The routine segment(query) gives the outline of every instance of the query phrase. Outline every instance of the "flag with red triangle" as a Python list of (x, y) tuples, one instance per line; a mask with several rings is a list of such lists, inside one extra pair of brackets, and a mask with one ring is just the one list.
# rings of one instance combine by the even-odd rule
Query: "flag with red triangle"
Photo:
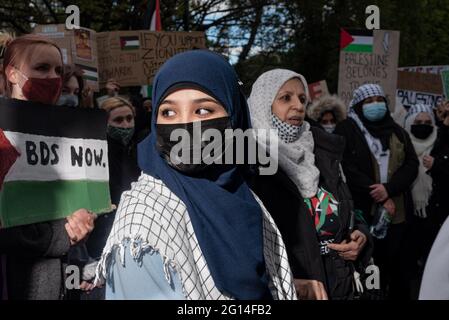
[(369, 53), (373, 53), (373, 44), (374, 38), (372, 30), (367, 30), (359, 29), (361, 30), (353, 29), (345, 29), (341, 28), (340, 37), (340, 50), (347, 52)]

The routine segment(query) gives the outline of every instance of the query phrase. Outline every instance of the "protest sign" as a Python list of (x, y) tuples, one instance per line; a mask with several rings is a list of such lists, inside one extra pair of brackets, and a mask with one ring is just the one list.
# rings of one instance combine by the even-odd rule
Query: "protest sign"
[(70, 30), (66, 29), (64, 24), (53, 25), (39, 25), (34, 29), (34, 33), (47, 37), (54, 41), (61, 49), (64, 64), (74, 64), (80, 68), (83, 72), (83, 77), (88, 85), (95, 91), (99, 91), (98, 58), (96, 32), (90, 29), (84, 28)]
[(195, 49), (206, 48), (205, 40), (205, 36), (203, 32), (162, 32), (140, 31), (116, 31), (112, 32), (103, 32), (97, 34), (100, 76), (100, 86), (102, 87), (106, 84), (107, 80), (113, 78), (122, 86), (132, 86), (151, 85), (153, 79), (160, 66), (169, 58), (178, 53), (188, 50)]
[(441, 72), (445, 70), (449, 70), (449, 65), (436, 65), (434, 66), (419, 66), (399, 67), (398, 70), (400, 71), (404, 71), (413, 72), (424, 73), (441, 74)]
[(402, 71), (398, 71), (397, 96), (403, 106), (410, 106), (416, 104), (424, 104), (436, 107), (439, 102), (443, 99), (443, 88), (440, 74), (426, 73)]
[(354, 90), (361, 85), (368, 83), (375, 83), (381, 85), (384, 90), (388, 100), (392, 112), (394, 109), (397, 79), (397, 73), (399, 50), (399, 39), (400, 35), (399, 31), (381, 30), (363, 30), (341, 29), (338, 93), (347, 106), (349, 104)]
[(64, 218), (78, 209), (83, 208), (99, 213), (111, 211), (109, 187), (108, 151), (106, 137), (107, 115), (102, 110), (61, 107), (56, 108), (27, 101), (0, 99), (0, 221), (2, 228)]

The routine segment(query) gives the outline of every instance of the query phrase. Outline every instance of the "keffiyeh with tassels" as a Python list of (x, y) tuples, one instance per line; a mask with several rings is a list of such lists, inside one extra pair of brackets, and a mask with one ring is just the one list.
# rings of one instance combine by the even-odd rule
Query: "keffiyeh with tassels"
[[(108, 277), (108, 270), (114, 250), (120, 250), (120, 256), (124, 256), (124, 246), (126, 242), (130, 241), (131, 256), (138, 261), (145, 251), (156, 251), (162, 256), (165, 269), (166, 280), (170, 283), (168, 268), (173, 268), (180, 277), (185, 297), (190, 300), (217, 299), (229, 299), (233, 298), (221, 293), (215, 285), (197, 239), (185, 205), (162, 181), (143, 173), (138, 181), (132, 184), (131, 190), (124, 192), (118, 208), (113, 226), (97, 268), (97, 282)], [(274, 222), (260, 200), (254, 195), (263, 212), (263, 222), (264, 256), (269, 279), (269, 285), (271, 293), (274, 299), (285, 300), (296, 299), (296, 292), (293, 286), (293, 281), (284, 244), (280, 234)]]

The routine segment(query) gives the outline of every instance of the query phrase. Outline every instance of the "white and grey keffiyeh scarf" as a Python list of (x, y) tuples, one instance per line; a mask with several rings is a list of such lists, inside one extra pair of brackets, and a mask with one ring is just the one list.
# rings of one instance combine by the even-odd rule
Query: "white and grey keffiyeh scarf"
[[(293, 78), (298, 78), (304, 86), (307, 98), (309, 96), (307, 83), (303, 76), (290, 70), (280, 69), (274, 69), (263, 74), (257, 79), (252, 88), (251, 94), (248, 101), (253, 128), (258, 129), (278, 129), (278, 143), (279, 148), (277, 154), (270, 154), (281, 167), (295, 184), (303, 198), (311, 198), (317, 194), (320, 173), (318, 169), (315, 165), (314, 146), (314, 142), (312, 134), (310, 130), (310, 124), (305, 121), (298, 132), (291, 134), (287, 131), (280, 130), (273, 121), (272, 112), (272, 104), (279, 90), (285, 82)], [(269, 150), (267, 146), (263, 144), (263, 140), (257, 140), (265, 150)], [(285, 139), (281, 137), (288, 135), (290, 138)]]
[[(146, 174), (142, 173), (138, 181), (132, 184), (131, 190), (124, 192), (118, 208), (113, 226), (96, 271), (96, 283), (106, 279), (113, 250), (119, 250), (121, 258), (121, 263), (124, 263), (124, 245), (130, 240), (131, 256), (138, 261), (145, 251), (157, 252), (162, 256), (167, 282), (171, 283), (169, 267), (174, 269), (180, 277), (182, 284), (184, 296), (189, 300), (220, 299), (233, 299), (224, 295), (216, 288), (197, 239), (185, 205), (176, 195), (169, 190), (162, 181)], [(254, 195), (263, 212), (263, 224), (264, 256), (269, 278), (269, 286), (274, 299), (285, 300), (296, 299), (296, 293), (285, 247), (280, 234), (273, 220), (259, 199)]]
[(306, 126), (303, 125), (299, 126), (292, 125), (288, 123), (284, 122), (280, 119), (274, 114), (272, 112), (272, 124), (274, 128), (278, 129), (278, 134), (281, 139), (282, 140), (286, 143), (292, 143), (299, 139), (302, 133)]

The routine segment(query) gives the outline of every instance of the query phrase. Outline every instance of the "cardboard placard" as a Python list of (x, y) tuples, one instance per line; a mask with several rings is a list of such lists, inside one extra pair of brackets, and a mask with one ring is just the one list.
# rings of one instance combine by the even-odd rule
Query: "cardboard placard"
[(339, 68), (338, 94), (347, 106), (352, 99), (353, 91), (360, 86), (367, 83), (375, 83), (381, 85), (387, 97), (391, 111), (394, 110), (396, 91), (400, 32), (388, 30), (350, 30), (341, 29), (341, 46)]
[(64, 24), (52, 25), (37, 25), (34, 30), (34, 33), (47, 37), (54, 41), (61, 49), (64, 64), (74, 64), (83, 70), (83, 77), (87, 86), (89, 86), (95, 91), (99, 92), (99, 84), (98, 63), (96, 31), (90, 29), (84, 28), (70, 30), (66, 29)]
[(434, 107), (443, 99), (443, 87), (440, 75), (432, 73), (425, 73), (402, 71), (398, 71), (397, 94), (397, 98), (400, 100), (402, 105), (409, 106), (420, 103), (430, 105)]
[(87, 84), (96, 91), (105, 86), (107, 80), (113, 78), (122, 86), (130, 86), (151, 85), (154, 76), (159, 68), (167, 59), (176, 54), (188, 50), (206, 48), (206, 41), (204, 32), (155, 32), (143, 30), (129, 31), (117, 31), (97, 33), (93, 30), (85, 28), (67, 30), (63, 24), (57, 25), (37, 25), (34, 32), (52, 39), (61, 49), (64, 64), (75, 64), (83, 70), (83, 76)]
[(440, 74), (445, 70), (449, 70), (449, 65), (438, 65), (434, 66), (416, 66), (402, 67), (398, 68), (399, 71), (403, 71), (414, 72), (423, 73)]
[(130, 86), (151, 85), (153, 79), (158, 69), (168, 59), (178, 53), (188, 50), (206, 48), (205, 37), (204, 32), (162, 32), (140, 31), (117, 31), (113, 32), (105, 32), (97, 34), (100, 75), (100, 86), (102, 87), (106, 84), (107, 80), (113, 78), (122, 86)]

